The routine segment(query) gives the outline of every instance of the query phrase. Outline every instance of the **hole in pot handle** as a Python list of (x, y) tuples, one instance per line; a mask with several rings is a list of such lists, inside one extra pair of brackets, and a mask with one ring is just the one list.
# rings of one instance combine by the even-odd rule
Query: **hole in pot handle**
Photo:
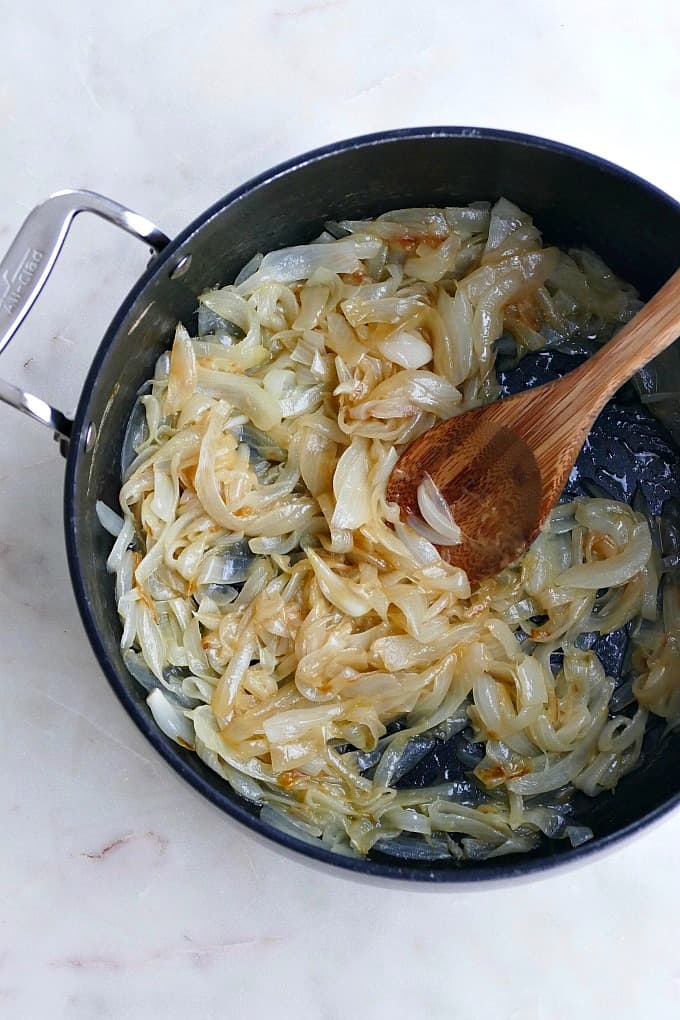
[[(96, 193), (84, 190), (64, 190), (54, 194), (30, 212), (0, 264), (0, 354), (9, 343), (40, 293), (57, 259), (73, 219), (79, 212), (90, 212), (114, 224), (149, 245), (153, 253), (159, 254), (169, 242), (169, 238), (144, 217), (116, 202)], [(0, 399), (50, 428), (63, 445), (70, 437), (72, 422), (67, 416), (44, 401), (0, 379)]]

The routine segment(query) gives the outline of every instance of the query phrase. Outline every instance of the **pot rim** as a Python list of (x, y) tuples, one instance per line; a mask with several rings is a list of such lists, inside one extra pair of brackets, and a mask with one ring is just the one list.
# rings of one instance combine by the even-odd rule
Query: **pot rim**
[(660, 819), (680, 804), (680, 793), (619, 830), (546, 857), (516, 857), (497, 864), (450, 866), (440, 869), (415, 868), (395, 857), (393, 863), (343, 856), (287, 834), (262, 821), (245, 806), (215, 788), (193, 769), (181, 748), (171, 743), (123, 686), (104, 648), (81, 573), (75, 528), (76, 523), (75, 506), (77, 465), (85, 450), (87, 427), (86, 414), (90, 393), (96, 385), (102, 364), (131, 306), (150, 281), (172, 260), (178, 249), (213, 217), (266, 183), (306, 166), (349, 150), (415, 139), (459, 138), (510, 142), (574, 159), (629, 182), (680, 211), (680, 202), (639, 176), (603, 158), (567, 144), (524, 133), (500, 129), (459, 126), (426, 126), (388, 130), (352, 137), (316, 148), (271, 167), (232, 190), (191, 221), (150, 264), (123, 300), (97, 350), (83, 386), (73, 424), (64, 482), (64, 525), (69, 572), (82, 622), (96, 658), (117, 698), (143, 735), (173, 770), (195, 790), (222, 811), (270, 844), (275, 844), (297, 860), (331, 866), (348, 876), (368, 876), (394, 888), (395, 883), (423, 888), (479, 886), (502, 881), (536, 878), (558, 867), (572, 866), (616, 845)]

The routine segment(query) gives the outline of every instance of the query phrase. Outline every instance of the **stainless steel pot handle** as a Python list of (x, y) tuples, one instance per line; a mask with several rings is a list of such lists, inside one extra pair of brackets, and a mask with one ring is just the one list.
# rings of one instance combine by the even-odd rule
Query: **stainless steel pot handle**
[[(118, 203), (99, 194), (84, 190), (64, 190), (54, 194), (32, 210), (24, 222), (0, 265), (0, 354), (9, 343), (40, 293), (57, 259), (73, 219), (79, 212), (91, 212), (116, 225), (149, 245), (154, 254), (159, 254), (171, 240), (147, 219)], [(30, 416), (53, 431), (56, 439), (69, 441), (72, 423), (68, 417), (44, 401), (0, 379), (0, 400)]]

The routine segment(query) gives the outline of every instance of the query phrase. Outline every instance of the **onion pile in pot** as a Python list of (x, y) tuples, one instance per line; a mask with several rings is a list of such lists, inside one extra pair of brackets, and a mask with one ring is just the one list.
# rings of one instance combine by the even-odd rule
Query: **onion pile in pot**
[[(385, 485), (401, 449), (438, 421), (497, 398), (496, 358), (516, 360), (545, 345), (606, 339), (640, 307), (636, 294), (591, 253), (545, 247), (530, 217), (503, 199), (460, 208), (396, 210), (370, 221), (333, 222), (315, 242), (254, 257), (234, 283), (202, 294), (196, 321), (181, 325), (134, 409), (124, 444), (120, 514), (98, 503), (99, 520), (115, 539), (107, 564), (115, 579), (124, 657), (163, 733), (196, 753), (274, 826), (342, 853), (365, 854), (374, 849), (409, 860), (474, 860), (529, 850), (543, 837), (582, 842), (593, 834), (574, 820), (569, 793), (610, 791), (639, 758), (649, 712), (663, 716), (671, 727), (680, 719), (678, 596), (674, 559), (662, 560), (644, 513), (606, 496), (561, 503), (523, 560), (471, 591), (466, 574), (441, 560), (437, 545), (455, 543), (461, 532), (429, 478), (418, 490), (422, 519), (404, 523), (385, 497)], [(614, 683), (586, 639), (626, 627), (631, 632), (633, 672), (612, 702)], [(409, 784), (410, 771), (444, 743), (452, 765), (432, 785)]]

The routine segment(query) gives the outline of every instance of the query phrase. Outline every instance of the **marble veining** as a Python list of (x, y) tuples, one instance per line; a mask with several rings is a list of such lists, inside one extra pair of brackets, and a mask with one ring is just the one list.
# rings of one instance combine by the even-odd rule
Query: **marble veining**
[(82, 852), (81, 856), (93, 861), (102, 861), (110, 855), (139, 841), (146, 841), (148, 846), (152, 847), (157, 858), (161, 857), (167, 849), (169, 841), (167, 837), (154, 832), (149, 831), (144, 833), (130, 832), (113, 839), (98, 849)]
[[(70, 588), (61, 523), (62, 462), (52, 441), (37, 425), (0, 405), (0, 633), (3, 698), (0, 773), (3, 837), (0, 843), (0, 1017), (15, 1020), (234, 1018), (408, 1020), (451, 1020), (475, 1016), (514, 1020), (675, 1019), (680, 999), (678, 847), (680, 814), (674, 814), (614, 853), (530, 884), (446, 893), (377, 888), (289, 860), (221, 816), (175, 776), (138, 733), (112, 695), (86, 642)], [(451, 123), (501, 127), (546, 135), (600, 153), (678, 195), (679, 9), (665, 0), (649, 0), (642, 12), (627, 3), (463, 1), (253, 0), (248, 4), (195, 0), (87, 4), (83, 0), (38, 1), (29, 8), (2, 6), (0, 248), (7, 248), (25, 214), (51, 191), (84, 186), (128, 203), (172, 235), (219, 196), (276, 162), (334, 139), (395, 126)], [(101, 222), (83, 217), (76, 222), (46, 292), (2, 358), (1, 375), (70, 413), (100, 336), (147, 261), (145, 248)]]

